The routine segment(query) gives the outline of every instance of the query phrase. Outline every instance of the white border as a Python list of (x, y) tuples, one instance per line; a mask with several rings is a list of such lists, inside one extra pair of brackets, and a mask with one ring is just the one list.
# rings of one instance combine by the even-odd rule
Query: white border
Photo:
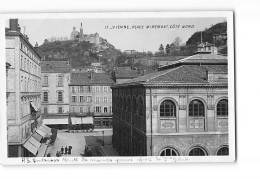
[[(195, 157), (184, 156), (172, 157), (101, 157), (103, 158), (98, 157), (84, 158), (80, 157), (76, 158), (72, 157), (68, 158), (29, 158), (7, 158), (7, 147), (1, 147), (1, 155), (2, 163), (6, 165), (23, 164), (89, 164), (96, 164), (100, 163), (104, 164), (113, 163), (160, 163), (201, 162), (235, 162), (235, 97), (234, 88), (235, 90), (234, 67), (234, 57), (233, 12), (229, 11), (208, 11), (188, 12), (182, 11), (184, 12), (120, 12), (98, 13), (42, 13), (34, 14), (36, 13), (24, 14), (1, 14), (0, 17), (0, 38), (0, 58), (2, 63), (1, 66), (1, 71), (4, 72), (1, 76), (5, 79), (5, 38), (4, 34), (5, 20), (11, 18), (17, 18), (22, 19), (26, 18), (31, 19), (50, 18), (48, 19), (81, 18), (178, 18), (221, 17), (226, 17), (228, 26), (227, 32), (228, 34), (228, 80), (229, 113), (229, 148), (230, 152), (228, 156), (221, 157), (217, 156)], [(7, 146), (7, 131), (6, 120), (1, 120), (1, 146)], [(2, 101), (0, 111), (6, 111), (5, 100)], [(5, 99), (5, 89), (5, 85), (1, 85), (4, 89), (0, 90), (2, 98)], [(6, 119), (6, 113), (0, 113), (0, 119)], [(58, 159), (57, 162), (52, 161)]]

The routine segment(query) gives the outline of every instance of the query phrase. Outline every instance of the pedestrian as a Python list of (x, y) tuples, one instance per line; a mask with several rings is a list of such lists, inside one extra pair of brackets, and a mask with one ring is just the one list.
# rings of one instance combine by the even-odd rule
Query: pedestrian
[(47, 157), (51, 157), (51, 154), (49, 153), (48, 152)]
[(66, 145), (65, 150), (65, 155), (67, 155), (68, 149)]
[(64, 149), (62, 145), (61, 150), (61, 154), (65, 153), (64, 152)]
[(68, 151), (69, 156), (71, 154), (72, 146), (69, 146)]
[(59, 151), (56, 152), (56, 157), (59, 157)]

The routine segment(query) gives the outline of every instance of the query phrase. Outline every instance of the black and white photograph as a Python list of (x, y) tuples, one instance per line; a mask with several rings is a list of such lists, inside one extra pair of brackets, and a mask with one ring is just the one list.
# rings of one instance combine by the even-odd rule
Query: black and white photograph
[(42, 164), (135, 163), (217, 162), (235, 162), (235, 99), (234, 84), (235, 80), (234, 63), (233, 11), (215, 11), (197, 12), (118, 13), (24, 14), (12, 14), (0, 15), (5, 24), (3, 51), (5, 62), (5, 86), (6, 94), (4, 118), (1, 122), (1, 129), (3, 152), (3, 164)]

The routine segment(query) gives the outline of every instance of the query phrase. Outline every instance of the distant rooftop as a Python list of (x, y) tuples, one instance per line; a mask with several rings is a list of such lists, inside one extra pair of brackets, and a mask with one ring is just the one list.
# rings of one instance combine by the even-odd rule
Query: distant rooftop
[(173, 63), (168, 63), (167, 65), (159, 67), (159, 70), (163, 70), (168, 69), (175, 66), (175, 67), (180, 66), (185, 64), (186, 65), (197, 65), (195, 64), (202, 65), (214, 65), (212, 64), (219, 65), (227, 65), (228, 63), (228, 61), (227, 56), (224, 56), (216, 54), (196, 54), (191, 56), (172, 62)]
[(70, 85), (111, 85), (115, 83), (111, 78), (111, 75), (102, 73), (86, 72), (72, 72), (71, 74), (71, 78)]
[(41, 61), (41, 72), (44, 73), (66, 73), (70, 72), (70, 62), (68, 61), (60, 61), (54, 60), (56, 61)]
[(133, 79), (125, 81), (115, 86), (119, 86), (121, 85), (126, 86), (124, 85), (138, 84), (188, 84), (210, 84), (207, 80), (207, 73), (209, 72), (221, 74), (226, 74), (227, 76), (227, 65), (217, 65), (213, 66), (205, 65), (200, 66), (196, 65), (184, 65), (186, 66), (182, 66), (175, 68), (146, 75)]

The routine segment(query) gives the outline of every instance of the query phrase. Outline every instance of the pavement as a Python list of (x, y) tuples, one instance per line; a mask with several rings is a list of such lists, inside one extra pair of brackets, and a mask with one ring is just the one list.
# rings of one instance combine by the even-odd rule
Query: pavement
[(48, 147), (46, 152), (46, 156), (49, 152), (51, 155), (51, 157), (56, 157), (56, 152), (61, 150), (61, 147), (65, 148), (67, 146), (72, 146), (72, 151), (71, 155), (65, 155), (65, 154), (61, 157), (79, 157), (83, 156), (85, 147), (85, 145), (89, 145), (93, 147), (98, 146), (102, 146), (103, 142), (103, 135), (102, 131), (104, 131), (104, 136), (105, 146), (111, 146), (112, 144), (112, 136), (113, 132), (112, 129), (108, 129), (104, 130), (101, 129), (97, 130), (96, 129), (92, 132), (85, 133), (87, 132), (70, 133), (67, 131), (58, 131), (57, 136), (57, 138), (53, 146)]

